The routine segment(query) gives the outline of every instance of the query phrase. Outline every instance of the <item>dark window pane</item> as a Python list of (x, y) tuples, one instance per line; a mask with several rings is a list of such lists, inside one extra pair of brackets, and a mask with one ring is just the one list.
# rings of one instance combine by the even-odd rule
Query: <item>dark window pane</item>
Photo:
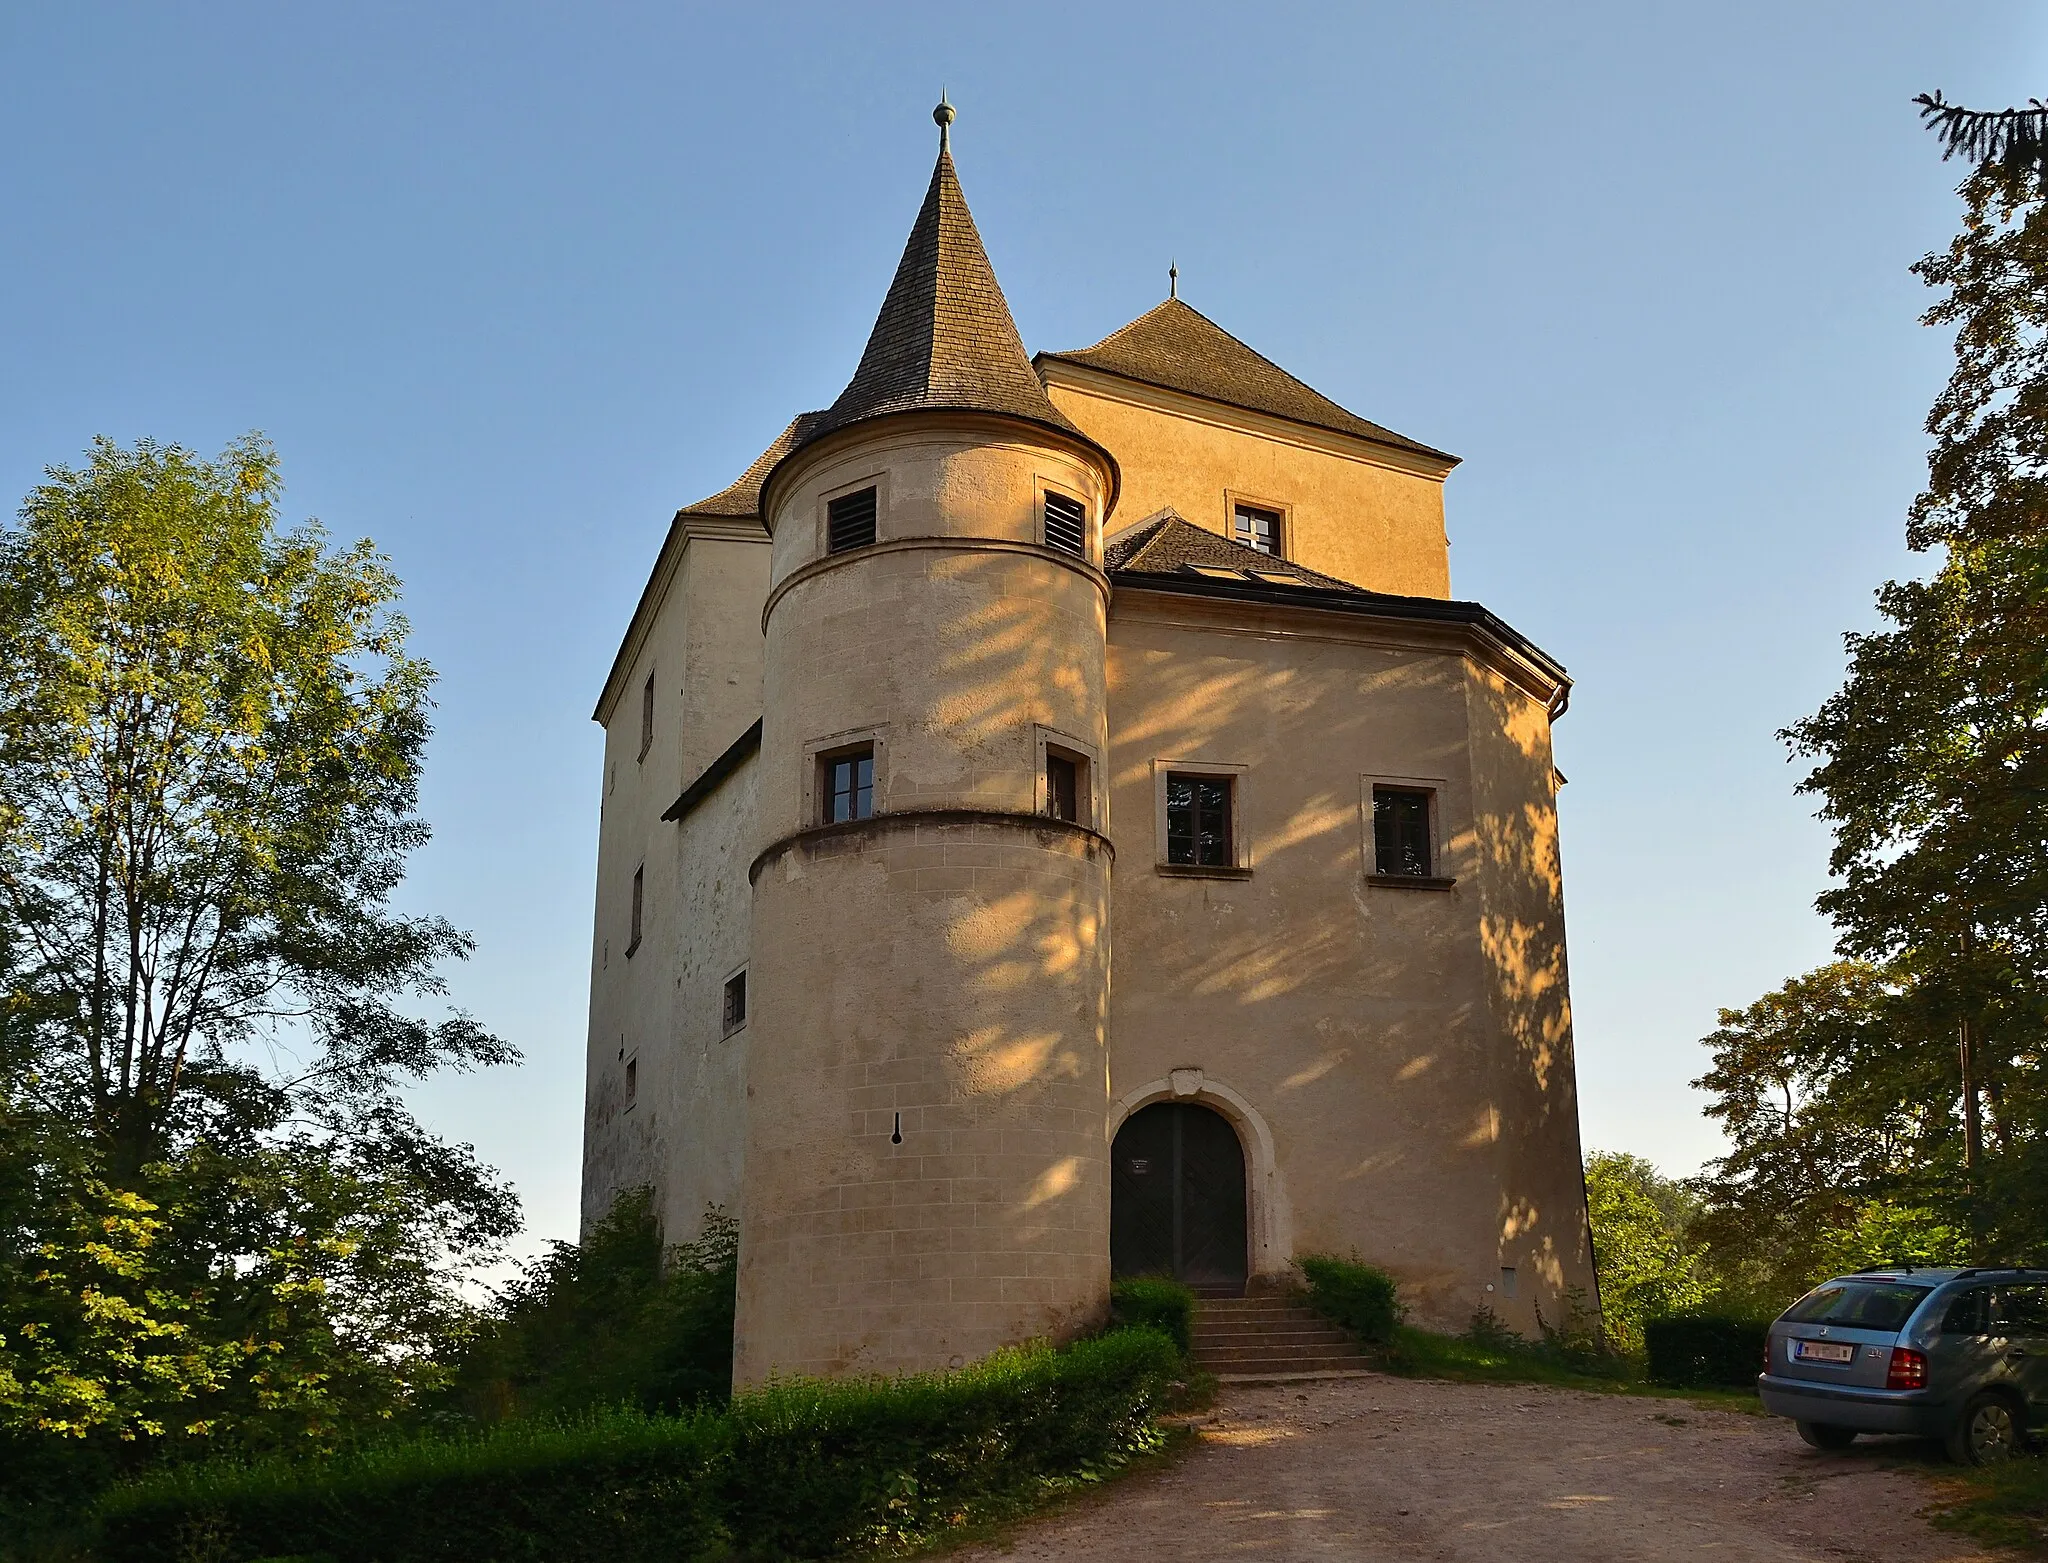
[(747, 1011), (746, 974), (741, 972), (728, 979), (724, 987), (723, 1006), (723, 1029), (728, 1033), (739, 1028), (746, 1021)]
[(1264, 553), (1277, 554), (1280, 517), (1277, 512), (1241, 505), (1236, 507), (1234, 517), (1236, 537), (1238, 541)]
[(1933, 1288), (1899, 1283), (1844, 1281), (1820, 1287), (1792, 1307), (1783, 1317), (1789, 1322), (1826, 1323), (1878, 1330), (1898, 1330)]
[(1429, 822), (1430, 794), (1426, 792), (1376, 788), (1372, 799), (1376, 874), (1426, 877), (1432, 873)]
[(873, 811), (873, 751), (861, 751), (828, 760), (825, 764), (825, 823), (833, 823), (869, 818)]
[(1197, 866), (1233, 866), (1234, 859), (1231, 835), (1231, 791), (1233, 784), (1230, 778), (1192, 777), (1169, 774), (1167, 782), (1167, 863)]
[(1078, 821), (1078, 766), (1074, 760), (1048, 752), (1046, 763), (1047, 812), (1054, 818), (1066, 821)]
[(2038, 1285), (2019, 1285), (1996, 1288), (1992, 1294), (1991, 1311), (1991, 1334), (2026, 1336), (2048, 1335), (2048, 1289)]
[(1960, 1295), (1951, 1302), (1944, 1317), (1941, 1331), (1946, 1334), (1979, 1335), (1985, 1333), (1985, 1302), (1988, 1294), (1986, 1288), (1975, 1288)]

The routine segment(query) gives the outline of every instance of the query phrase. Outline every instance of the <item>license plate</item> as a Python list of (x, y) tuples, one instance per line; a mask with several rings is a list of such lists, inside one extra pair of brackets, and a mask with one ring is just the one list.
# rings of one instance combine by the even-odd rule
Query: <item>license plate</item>
[(1855, 1356), (1856, 1349), (1854, 1345), (1807, 1341), (1801, 1340), (1793, 1342), (1793, 1353), (1795, 1360), (1808, 1361), (1819, 1361), (1840, 1364), (1851, 1362)]

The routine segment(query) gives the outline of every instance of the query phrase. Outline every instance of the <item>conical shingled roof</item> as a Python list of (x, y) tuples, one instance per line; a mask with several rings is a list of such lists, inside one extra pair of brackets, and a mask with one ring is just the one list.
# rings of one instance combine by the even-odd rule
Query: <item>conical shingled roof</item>
[(915, 410), (978, 411), (1009, 415), (1060, 430), (1095, 445), (1053, 405), (1030, 362), (961, 191), (950, 152), (942, 145), (926, 196), (856, 372), (836, 402), (798, 442), (803, 445), (837, 428), (875, 417)]
[(1089, 348), (1069, 352), (1040, 354), (1040, 361), (1070, 363), (1194, 396), (1446, 460), (1458, 459), (1355, 415), (1280, 368), (1179, 299), (1171, 298)]

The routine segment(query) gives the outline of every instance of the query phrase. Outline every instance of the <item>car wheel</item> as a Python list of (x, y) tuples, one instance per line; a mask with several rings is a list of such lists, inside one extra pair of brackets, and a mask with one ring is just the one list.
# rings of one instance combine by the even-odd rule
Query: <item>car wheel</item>
[(1988, 1391), (1971, 1398), (1945, 1442), (1949, 1457), (1958, 1464), (1983, 1465), (1998, 1463), (2010, 1458), (2017, 1451), (2020, 1437), (2019, 1424), (2010, 1401), (2001, 1395)]
[(1819, 1450), (1836, 1451), (1848, 1448), (1858, 1435), (1854, 1429), (1801, 1421), (1796, 1424), (1800, 1438), (1809, 1445)]

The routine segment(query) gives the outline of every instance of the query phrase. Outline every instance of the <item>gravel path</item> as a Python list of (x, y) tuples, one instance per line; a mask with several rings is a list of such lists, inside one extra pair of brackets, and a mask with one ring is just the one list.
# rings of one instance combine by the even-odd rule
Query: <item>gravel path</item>
[(1127, 1478), (1094, 1497), (954, 1557), (978, 1560), (1199, 1560), (1224, 1558), (1438, 1560), (1478, 1563), (1600, 1563), (1697, 1557), (1724, 1563), (1854, 1560), (1859, 1563), (1959, 1563), (1996, 1556), (1913, 1517), (1931, 1499), (1940, 1468), (1920, 1446), (1900, 1440), (1861, 1441), (1845, 1455), (1808, 1450), (1787, 1422), (1662, 1400), (1527, 1387), (1375, 1378), (1230, 1390), (1199, 1431), (1199, 1445), (1160, 1470)]

